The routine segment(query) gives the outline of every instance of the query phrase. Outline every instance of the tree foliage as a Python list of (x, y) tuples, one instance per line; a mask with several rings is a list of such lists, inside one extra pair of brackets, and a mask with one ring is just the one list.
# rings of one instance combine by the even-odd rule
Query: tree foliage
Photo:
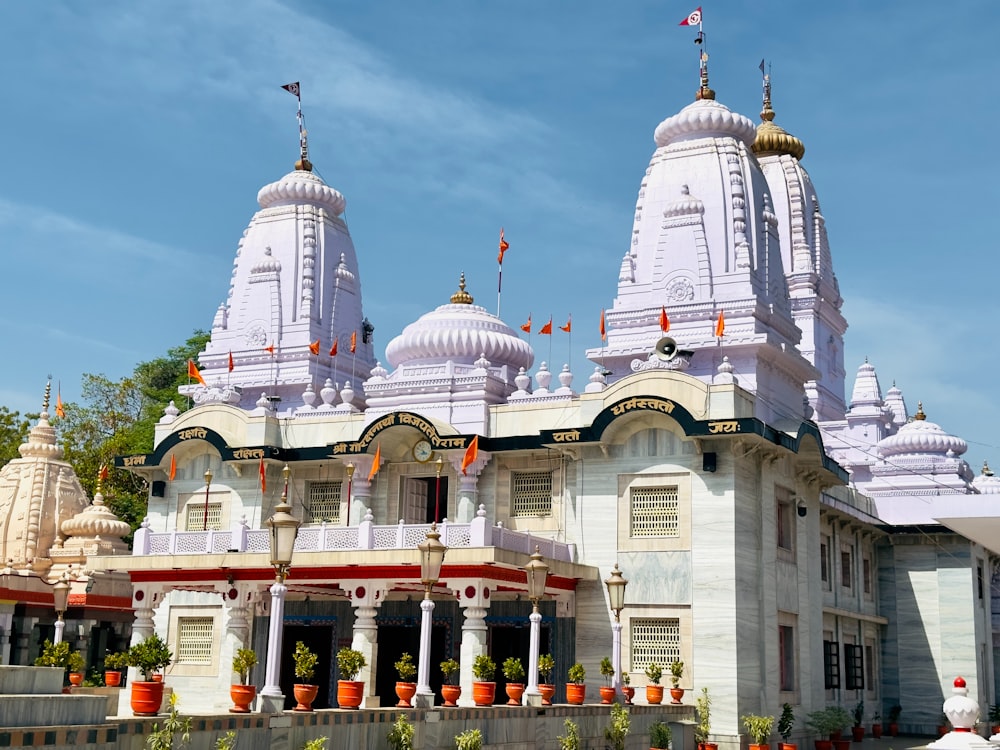
[(37, 415), (30, 414), (22, 416), (18, 411), (10, 411), (6, 406), (0, 406), (0, 466), (4, 465), (11, 460), (19, 457), (18, 447), (26, 441), (30, 427), (30, 419), (37, 418)]

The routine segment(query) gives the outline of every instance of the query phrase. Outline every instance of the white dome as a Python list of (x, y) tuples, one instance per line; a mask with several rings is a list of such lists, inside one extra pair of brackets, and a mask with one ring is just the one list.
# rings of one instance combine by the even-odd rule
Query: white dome
[(257, 199), (260, 206), (265, 209), (274, 206), (309, 204), (329, 210), (335, 215), (343, 214), (346, 204), (344, 196), (336, 190), (326, 185), (319, 177), (308, 171), (296, 170), (286, 175), (278, 181), (265, 186), (259, 191)]
[(747, 117), (731, 111), (724, 105), (712, 99), (701, 99), (687, 106), (678, 113), (664, 120), (655, 130), (654, 137), (657, 147), (663, 147), (677, 141), (708, 137), (733, 137), (742, 141), (748, 148), (752, 145), (756, 136), (756, 129), (753, 122)]
[(939, 425), (926, 420), (923, 411), (919, 409), (914, 421), (902, 426), (896, 434), (883, 439), (876, 446), (883, 457), (906, 454), (946, 454), (950, 451), (955, 455), (962, 455), (967, 449), (967, 443), (960, 438), (946, 434)]
[(981, 494), (1000, 494), (1000, 476), (995, 475), (985, 461), (982, 473), (973, 480), (972, 485)]
[(406, 327), (402, 333), (391, 341), (386, 348), (386, 357), (392, 367), (396, 368), (403, 364), (429, 364), (450, 361), (471, 365), (484, 356), (495, 367), (510, 366), (516, 371), (522, 367), (529, 369), (533, 362), (533, 350), (527, 342), (519, 338), (515, 331), (497, 317), (480, 306), (472, 304), (472, 297), (464, 291), (464, 276), (461, 291), (452, 297), (452, 302), (440, 306)]

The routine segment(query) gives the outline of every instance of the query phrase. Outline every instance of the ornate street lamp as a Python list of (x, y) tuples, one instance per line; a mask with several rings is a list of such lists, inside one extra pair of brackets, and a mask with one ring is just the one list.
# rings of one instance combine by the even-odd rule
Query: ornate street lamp
[(434, 522), (437, 522), (441, 518), (439, 510), (440, 502), (440, 495), (441, 475), (444, 464), (443, 456), (439, 456), (435, 463), (436, 467), (436, 478), (435, 501), (435, 509)]
[(418, 662), (418, 681), (414, 705), (419, 708), (432, 708), (434, 703), (434, 695), (429, 684), (432, 617), (432, 613), (435, 605), (431, 597), (431, 588), (439, 581), (440, 574), (447, 548), (440, 540), (440, 535), (437, 530), (436, 523), (432, 523), (424, 542), (418, 545), (420, 555), (421, 581), (425, 588), (425, 595), (420, 606), (422, 612), (420, 634), (420, 642)]
[(203, 531), (207, 531), (207, 523), (209, 507), (209, 497), (210, 487), (213, 477), (211, 469), (207, 469), (204, 474), (204, 478), (206, 486), (205, 493), (204, 513), (203, 520)]
[(70, 586), (64, 574), (53, 586), (53, 600), (54, 608), (57, 614), (57, 619), (54, 626), (55, 630), (53, 641), (56, 644), (62, 642), (65, 625), (64, 614), (68, 605), (68, 599), (70, 591)]
[(270, 546), (271, 562), (275, 572), (275, 581), (270, 588), (272, 600), (269, 625), (265, 685), (261, 691), (260, 711), (273, 714), (284, 709), (284, 698), (279, 684), (280, 674), (280, 660), (282, 647), (284, 602), (287, 589), (284, 582), (289, 570), (300, 520), (291, 515), (291, 507), (288, 502), (288, 489), (290, 470), (287, 465), (283, 468), (284, 486), (281, 498), (272, 515), (266, 522), (270, 530)]
[(604, 582), (608, 591), (610, 607), (615, 617), (615, 621), (612, 626), (613, 640), (612, 660), (614, 667), (614, 673), (612, 677), (611, 686), (615, 688), (619, 686), (621, 671), (621, 634), (622, 626), (620, 622), (620, 613), (625, 605), (625, 592), (628, 581), (622, 575), (616, 562), (610, 575)]
[(541, 705), (541, 696), (538, 686), (538, 667), (540, 644), (540, 628), (541, 616), (538, 606), (539, 599), (544, 596), (549, 568), (544, 562), (537, 545), (535, 551), (530, 557), (530, 561), (523, 568), (526, 574), (528, 594), (533, 606), (532, 612), (529, 618), (530, 626), (528, 685), (525, 693), (527, 705)]
[(348, 479), (347, 504), (346, 525), (350, 526), (353, 477), (356, 469), (355, 465), (351, 462), (348, 462), (345, 467)]

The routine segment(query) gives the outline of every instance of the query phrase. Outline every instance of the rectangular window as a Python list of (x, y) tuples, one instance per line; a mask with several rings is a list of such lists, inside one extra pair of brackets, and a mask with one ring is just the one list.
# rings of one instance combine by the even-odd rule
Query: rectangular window
[(643, 671), (649, 664), (654, 662), (662, 666), (669, 665), (680, 658), (680, 622), (678, 618), (630, 618), (631, 647), (631, 671)]
[(782, 488), (776, 488), (776, 498), (777, 544), (779, 548), (789, 551), (793, 551), (794, 527), (794, 498), (789, 490)]
[(848, 550), (841, 550), (841, 583), (843, 587), (848, 589), (852, 588), (853, 569), (851, 552)]
[(206, 505), (202, 502), (192, 501), (186, 506), (185, 531), (221, 530), (222, 504), (210, 502), (207, 506), (207, 517), (206, 513)]
[(779, 625), (780, 687), (781, 691), (795, 691), (795, 666), (794, 633), (793, 627), (788, 625)]
[(512, 505), (511, 510), (512, 516), (518, 517), (533, 516), (531, 517), (552, 516), (552, 472), (514, 472), (512, 476)]
[(863, 591), (866, 595), (870, 595), (872, 592), (872, 581), (871, 560), (867, 557), (863, 559)]
[(874, 690), (875, 683), (874, 668), (874, 658), (875, 648), (873, 639), (866, 639), (864, 648), (865, 650), (864, 656), (865, 664), (865, 676), (867, 683), (869, 692)]
[(844, 646), (846, 689), (851, 690), (860, 690), (864, 688), (863, 655), (863, 650), (861, 646), (845, 643)]
[(840, 687), (840, 672), (839, 651), (838, 642), (830, 640), (824, 640), (823, 644), (824, 662), (824, 687), (827, 689), (835, 689)]
[(307, 503), (308, 523), (318, 523), (324, 521), (335, 524), (340, 522), (342, 481), (315, 481), (308, 484), (308, 498)]
[(630, 536), (635, 537), (679, 537), (678, 502), (678, 486), (668, 486), (666, 487), (633, 487), (630, 492), (631, 513)]
[(981, 602), (984, 598), (984, 568), (981, 562), (977, 566), (977, 590), (978, 598)]
[(214, 622), (214, 617), (182, 617), (177, 620), (176, 664), (207, 665), (212, 664), (212, 654)]
[(823, 589), (830, 590), (830, 552), (829, 554), (830, 545), (828, 536), (822, 534), (821, 539), (820, 550), (821, 580), (824, 584)]

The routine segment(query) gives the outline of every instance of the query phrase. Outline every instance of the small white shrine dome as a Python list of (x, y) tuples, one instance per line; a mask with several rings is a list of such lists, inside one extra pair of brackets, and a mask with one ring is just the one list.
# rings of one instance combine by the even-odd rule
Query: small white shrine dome
[(325, 184), (321, 178), (311, 172), (311, 164), (306, 162), (304, 166), (300, 160), (296, 167), (305, 166), (309, 169), (298, 168), (280, 179), (261, 188), (257, 197), (259, 205), (264, 209), (280, 206), (305, 204), (323, 208), (338, 216), (345, 210), (346, 200), (341, 193)]
[(662, 121), (655, 130), (654, 137), (657, 147), (663, 147), (675, 142), (711, 137), (733, 137), (750, 147), (754, 142), (756, 135), (756, 129), (753, 122), (745, 116), (731, 111), (724, 105), (710, 98), (702, 98), (685, 107), (679, 112)]
[(955, 455), (962, 455), (967, 449), (967, 442), (959, 438), (948, 434), (938, 425), (927, 420), (922, 408), (922, 403), (919, 403), (917, 412), (912, 421), (901, 427), (896, 434), (885, 438), (877, 444), (878, 451), (884, 457), (907, 454), (935, 454), (944, 455), (950, 452)]

